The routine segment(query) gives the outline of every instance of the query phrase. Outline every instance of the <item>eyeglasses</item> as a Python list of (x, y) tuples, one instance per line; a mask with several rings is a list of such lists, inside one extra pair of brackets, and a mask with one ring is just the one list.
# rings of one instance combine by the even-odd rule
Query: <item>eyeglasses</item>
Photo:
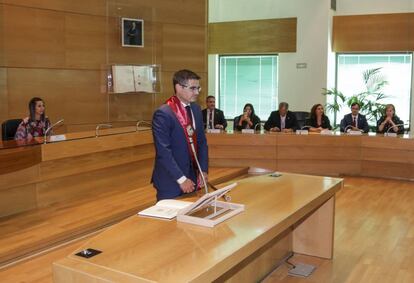
[(201, 92), (201, 87), (199, 86), (188, 86), (183, 84), (179, 84), (184, 88), (186, 88), (192, 91), (193, 92), (197, 91), (200, 92)]

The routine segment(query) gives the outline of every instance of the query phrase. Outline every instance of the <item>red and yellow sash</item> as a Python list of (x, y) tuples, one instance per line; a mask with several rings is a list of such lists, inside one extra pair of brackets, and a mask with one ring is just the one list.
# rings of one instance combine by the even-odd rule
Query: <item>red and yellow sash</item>
[(197, 137), (196, 130), (194, 129), (190, 119), (185, 108), (181, 102), (176, 96), (172, 96), (165, 102), (171, 109), (175, 115), (184, 132), (189, 151), (196, 174), (197, 178), (198, 188), (200, 187), (199, 184), (200, 184), (198, 175), (198, 169), (196, 163), (194, 154), (191, 148), (189, 135), (188, 134), (187, 129), (193, 130), (194, 134), (192, 136), (194, 147), (198, 156)]

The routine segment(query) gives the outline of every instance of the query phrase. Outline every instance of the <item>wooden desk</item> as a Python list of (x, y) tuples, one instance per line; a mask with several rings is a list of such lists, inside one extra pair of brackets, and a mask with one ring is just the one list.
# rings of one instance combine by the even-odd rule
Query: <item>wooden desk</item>
[[(231, 193), (233, 202), (246, 204), (246, 211), (212, 228), (200, 227), (189, 224), (133, 216), (93, 238), (66, 258), (54, 263), (54, 283), (87, 282), (210, 282), (214, 281), (253, 282), (261, 279), (292, 251), (331, 259), (333, 252), (334, 210), (335, 194), (342, 186), (342, 179), (289, 174), (284, 174), (280, 177), (260, 176), (239, 180), (238, 185)], [(90, 260), (73, 255), (84, 248), (94, 248), (103, 252)]]
[[(36, 208), (44, 207), (55, 203), (69, 201), (76, 199), (88, 197), (114, 190), (123, 191), (145, 186), (149, 184), (155, 155), (151, 130), (114, 134), (109, 129), (106, 135), (96, 138), (91, 136), (92, 132), (71, 133), (66, 141), (18, 147), (10, 147), (14, 141), (7, 142), (7, 147), (0, 148), (0, 217), (14, 214)], [(111, 129), (116, 132), (121, 129)]]
[(326, 136), (318, 134), (301, 135), (272, 133), (262, 134), (242, 134), (238, 133), (230, 134), (208, 134), (209, 154), (210, 166), (252, 166), (282, 171), (307, 174), (336, 176), (343, 175), (390, 178), (409, 180), (414, 180), (414, 138), (410, 137), (385, 137), (381, 135), (372, 136), (368, 135), (357, 136), (341, 135)]

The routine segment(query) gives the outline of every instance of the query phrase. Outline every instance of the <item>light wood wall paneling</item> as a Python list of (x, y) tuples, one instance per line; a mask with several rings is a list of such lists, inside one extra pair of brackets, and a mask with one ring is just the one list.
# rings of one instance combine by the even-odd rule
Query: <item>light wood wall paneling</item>
[(5, 149), (0, 149), (0, 175), (9, 173), (21, 170), (35, 165), (40, 163), (41, 159), (41, 150), (40, 146), (22, 146), (18, 147)]
[(36, 208), (37, 206), (37, 197), (36, 184), (31, 184), (8, 189), (6, 190), (1, 190), (0, 205), (0, 217), (11, 215), (24, 211)]
[(41, 207), (64, 201), (68, 201), (86, 198), (93, 198), (94, 196), (103, 195), (108, 193), (126, 191), (144, 186), (150, 184), (150, 180), (154, 161), (152, 158), (112, 167), (59, 178), (37, 183), (37, 190), (38, 206)]
[(2, 38), (6, 54), (6, 65), (16, 67), (39, 67), (58, 68), (64, 66), (65, 62), (65, 19), (64, 14), (46, 10), (34, 9), (10, 5), (3, 6), (4, 38)]
[(21, 170), (16, 170), (9, 173), (4, 174), (0, 175), (0, 191), (8, 189), (26, 185), (38, 182), (39, 180), (39, 165), (35, 165)]
[(64, 12), (78, 13), (82, 14), (95, 15), (99, 15), (103, 16), (106, 15), (106, 1), (98, 0), (90, 0), (86, 1), (78, 0), (71, 1), (61, 0), (44, 0), (40, 1), (24, 0), (0, 0), (0, 3), (30, 8), (49, 10), (54, 10)]
[[(106, 151), (147, 144), (152, 144), (152, 131), (147, 131), (145, 132), (137, 132), (106, 136), (80, 140), (66, 141), (63, 143), (49, 143), (45, 145), (42, 145), (42, 161), (54, 160), (63, 158), (79, 156), (87, 154)], [(136, 136), (136, 139), (132, 138)]]
[(284, 19), (272, 19), (213, 23), (208, 24), (209, 48), (208, 53), (213, 54), (250, 53), (261, 53), (284, 52), (296, 52), (296, 40), (297, 18), (286, 18)]
[[(5, 68), (1, 68), (0, 66), (0, 124), (1, 123), (9, 118), (8, 109), (8, 99), (7, 80), (7, 69)], [(2, 61), (1, 56), (2, 56), (4, 51), (3, 51), (1, 46), (3, 42), (0, 42), (0, 65), (1, 67), (2, 66), (1, 59)], [(0, 24), (0, 39), (1, 37), (1, 22)], [(1, 7), (0, 9), (0, 16), (1, 14)]]
[(414, 13), (397, 13), (393, 14), (358, 15), (350, 16), (334, 16), (333, 21), (333, 51), (338, 52), (366, 52), (370, 51), (374, 52), (405, 51), (414, 50), (414, 39), (409, 38), (413, 36), (412, 28), (414, 25)]
[(111, 168), (111, 167), (147, 159), (153, 159), (155, 155), (155, 152), (153, 144), (146, 144), (133, 147), (123, 148), (116, 150), (106, 151), (88, 154), (43, 162), (41, 163), (39, 167), (41, 179), (43, 181), (56, 178), (73, 175), (105, 168)]
[(197, 73), (207, 72), (207, 66), (206, 59), (207, 61), (206, 38), (206, 30), (204, 26), (187, 25), (189, 26), (175, 24), (163, 24), (163, 50), (162, 59), (163, 65), (162, 67), (164, 71), (169, 71), (174, 72), (181, 69), (189, 69)]
[(52, 121), (56, 121), (61, 118), (65, 118), (66, 123), (96, 123), (107, 120), (107, 97), (106, 93), (101, 93), (100, 87), (102, 73), (98, 70), (68, 70), (17, 68), (8, 68), (8, 90), (9, 116), (14, 117), (27, 117), (28, 113), (28, 102), (32, 97), (37, 96), (43, 98), (46, 104), (46, 113)]

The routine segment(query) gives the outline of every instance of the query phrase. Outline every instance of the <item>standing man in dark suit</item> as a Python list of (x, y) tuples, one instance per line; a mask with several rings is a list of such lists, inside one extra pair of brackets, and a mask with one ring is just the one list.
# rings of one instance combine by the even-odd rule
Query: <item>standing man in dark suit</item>
[(270, 115), (264, 126), (265, 130), (275, 132), (291, 132), (295, 131), (298, 127), (297, 119), (296, 118), (295, 114), (289, 111), (288, 110), (289, 105), (285, 102), (281, 102), (279, 105), (278, 111), (273, 111)]
[[(208, 162), (208, 149), (202, 120), (201, 109), (195, 102), (200, 92), (200, 76), (189, 70), (180, 70), (173, 75), (173, 85), (175, 94), (171, 97), (160, 107), (154, 112), (152, 125), (154, 142), (156, 152), (155, 163), (152, 178), (153, 184), (157, 191), (157, 200), (175, 198), (185, 193), (190, 193), (202, 186), (201, 177), (202, 173), (207, 180)], [(202, 172), (199, 172), (196, 162), (196, 157), (191, 148), (191, 142), (193, 142)]]
[(215, 97), (213, 96), (207, 96), (206, 101), (207, 108), (202, 111), (203, 122), (206, 129), (219, 129), (223, 130), (227, 127), (227, 123), (225, 119), (223, 111), (219, 110), (220, 109), (215, 108)]
[(343, 132), (347, 131), (348, 132), (352, 130), (356, 131), (360, 131), (366, 134), (369, 130), (369, 126), (368, 124), (365, 116), (361, 114), (359, 114), (360, 107), (359, 103), (355, 102), (351, 104), (351, 113), (344, 116), (345, 117), (341, 120), (340, 127), (340, 131)]

